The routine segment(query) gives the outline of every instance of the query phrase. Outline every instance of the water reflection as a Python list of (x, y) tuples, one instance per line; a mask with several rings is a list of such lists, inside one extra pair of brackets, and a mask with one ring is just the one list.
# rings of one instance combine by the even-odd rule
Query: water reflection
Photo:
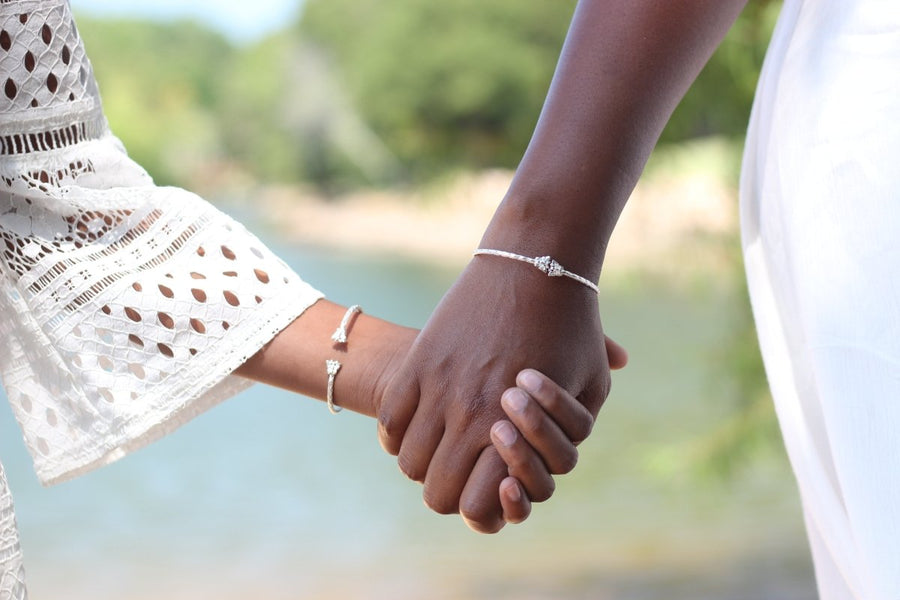
[[(615, 379), (613, 391), (575, 473), (560, 480), (554, 501), (537, 508), (529, 523), (489, 538), (469, 533), (456, 518), (433, 516), (421, 504), (418, 486), (405, 480), (377, 444), (372, 421), (346, 413), (334, 418), (319, 404), (259, 385), (163, 440), (106, 469), (45, 491), (37, 486), (7, 407), (0, 418), (0, 450), (15, 494), (33, 598), (240, 598), (542, 598), (718, 598), (810, 599), (815, 597), (793, 482), (782, 455), (765, 457), (727, 483), (702, 486), (648, 470), (647, 459), (663, 445), (703, 433), (726, 415), (727, 408), (711, 397), (709, 358), (721, 340), (729, 314), (729, 295), (718, 292), (685, 293), (633, 287), (605, 291), (601, 299), (606, 327), (631, 350), (632, 365)], [(291, 248), (275, 248), (287, 261), (339, 303), (362, 303), (369, 313), (419, 327), (455, 276), (456, 269), (376, 257)]]

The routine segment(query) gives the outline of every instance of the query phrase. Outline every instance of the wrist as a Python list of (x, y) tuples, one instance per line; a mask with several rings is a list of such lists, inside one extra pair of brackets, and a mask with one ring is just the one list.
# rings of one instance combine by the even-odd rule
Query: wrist
[(568, 270), (595, 283), (599, 279), (609, 236), (599, 225), (599, 219), (583, 216), (577, 219), (573, 215), (561, 213), (558, 200), (551, 197), (538, 197), (510, 193), (501, 203), (480, 242), (479, 248), (500, 250), (534, 258), (544, 256), (550, 256)]
[(416, 330), (400, 326), (365, 314), (360, 314), (349, 333), (347, 344), (334, 353), (334, 358), (342, 363), (341, 373), (336, 378), (334, 396), (337, 405), (368, 416), (374, 416), (378, 414), (385, 387), (392, 376), (401, 365), (417, 333)]

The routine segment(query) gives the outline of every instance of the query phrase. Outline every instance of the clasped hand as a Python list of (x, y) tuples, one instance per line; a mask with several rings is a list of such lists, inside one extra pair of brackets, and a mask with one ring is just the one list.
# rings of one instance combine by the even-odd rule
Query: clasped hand
[(567, 278), (550, 280), (531, 267), (485, 257), (474, 259), (444, 297), (386, 387), (378, 409), (379, 438), (386, 451), (397, 456), (400, 469), (410, 478), (424, 484), (423, 498), (427, 506), (441, 514), (458, 512), (473, 530), (496, 533), (507, 522), (519, 522), (529, 515), (531, 501), (544, 501), (555, 491), (552, 475), (570, 472), (578, 458), (575, 445), (586, 438), (610, 387), (609, 369), (625, 366), (625, 351), (604, 337), (595, 292)]

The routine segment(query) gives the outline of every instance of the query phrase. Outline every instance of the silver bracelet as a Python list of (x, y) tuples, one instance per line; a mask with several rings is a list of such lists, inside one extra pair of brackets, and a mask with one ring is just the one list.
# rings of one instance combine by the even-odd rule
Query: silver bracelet
[[(343, 365), (337, 360), (329, 358), (326, 362), (326, 371), (328, 378), (326, 393), (326, 400), (328, 409), (333, 414), (337, 414), (344, 409), (334, 404), (334, 388), (336, 376)], [(338, 327), (333, 334), (331, 338), (336, 344), (346, 344), (348, 337), (348, 329), (354, 317), (362, 312), (360, 305), (353, 305), (347, 309)]]
[(326, 361), (326, 369), (328, 377), (326, 396), (327, 407), (332, 414), (336, 414), (344, 410), (334, 404), (334, 386), (336, 376), (342, 366), (339, 361), (330, 359)]
[(341, 321), (339, 326), (332, 335), (331, 339), (338, 344), (347, 344), (347, 329), (354, 316), (362, 312), (360, 305), (354, 305), (348, 308)]
[(473, 256), (482, 255), (492, 255), (528, 263), (534, 266), (544, 273), (551, 277), (567, 277), (576, 281), (592, 289), (595, 293), (599, 293), (599, 289), (597, 285), (591, 281), (581, 276), (564, 269), (558, 262), (549, 256), (545, 256), (534, 258), (494, 249), (478, 249), (473, 252)]

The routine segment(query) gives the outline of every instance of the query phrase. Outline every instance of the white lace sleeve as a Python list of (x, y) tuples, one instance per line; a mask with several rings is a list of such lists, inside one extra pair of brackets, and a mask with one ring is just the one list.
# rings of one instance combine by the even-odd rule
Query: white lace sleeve
[(24, 569), (12, 501), (2, 464), (0, 464), (0, 600), (23, 600), (27, 597), (25, 585)]
[(197, 196), (179, 189), (155, 187), (149, 176), (127, 156), (118, 140), (108, 131), (92, 72), (66, 0), (0, 0), (0, 341), (0, 373), (42, 482), (55, 482), (112, 461), (166, 433), (248, 384), (229, 374), (320, 297), (250, 233)]

